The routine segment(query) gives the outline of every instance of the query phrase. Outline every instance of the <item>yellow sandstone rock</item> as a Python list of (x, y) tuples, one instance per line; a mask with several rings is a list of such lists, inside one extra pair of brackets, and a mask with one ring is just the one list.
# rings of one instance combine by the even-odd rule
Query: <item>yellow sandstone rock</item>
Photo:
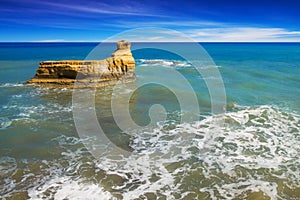
[[(126, 41), (122, 40), (117, 43), (117, 50), (113, 52), (112, 56), (106, 59), (102, 60), (73, 60), (51, 61), (45, 61), (40, 63), (35, 76), (26, 83), (31, 84), (43, 86), (48, 87), (64, 87), (68, 88), (79, 87), (99, 87), (108, 85), (112, 85), (118, 83), (125, 83), (135, 81), (135, 61), (132, 55), (130, 48), (130, 43)], [(76, 80), (76, 84), (74, 84)]]

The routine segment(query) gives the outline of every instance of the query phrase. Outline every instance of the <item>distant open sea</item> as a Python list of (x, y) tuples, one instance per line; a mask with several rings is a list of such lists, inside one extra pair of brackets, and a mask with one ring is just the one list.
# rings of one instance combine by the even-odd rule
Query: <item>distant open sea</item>
[[(225, 124), (219, 125), (220, 115), (212, 115), (210, 94), (202, 77), (196, 74), (189, 62), (173, 54), (153, 49), (136, 50), (132, 52), (136, 62), (136, 70), (137, 82), (142, 82), (150, 75), (156, 74), (167, 68), (173, 68), (182, 74), (193, 86), (201, 113), (199, 119), (188, 123), (177, 123), (181, 111), (178, 104), (166, 89), (151, 84), (137, 92), (128, 106), (132, 108), (133, 118), (140, 126), (149, 123), (148, 112), (150, 105), (161, 104), (167, 107), (168, 121), (163, 125), (158, 124), (151, 132), (143, 133), (133, 136), (124, 135), (117, 127), (110, 110), (111, 102), (109, 97), (113, 87), (99, 88), (96, 93), (96, 108), (98, 120), (112, 141), (125, 149), (129, 149), (135, 153), (128, 157), (115, 159), (104, 154), (102, 159), (95, 159), (85, 147), (77, 133), (72, 114), (72, 90), (36, 87), (23, 84), (33, 76), (40, 62), (46, 60), (83, 60), (99, 44), (95, 43), (0, 43), (0, 197), (7, 199), (295, 199), (300, 199), (300, 43), (205, 43), (201, 44), (212, 58), (221, 74), (226, 92), (226, 113), (222, 115)], [(110, 55), (115, 48), (115, 44), (105, 44), (98, 59), (102, 59)], [(162, 78), (175, 88), (182, 82), (173, 79), (169, 74), (161, 74)], [(189, 51), (185, 43), (172, 43), (174, 47)], [(131, 45), (138, 46), (139, 42)]]

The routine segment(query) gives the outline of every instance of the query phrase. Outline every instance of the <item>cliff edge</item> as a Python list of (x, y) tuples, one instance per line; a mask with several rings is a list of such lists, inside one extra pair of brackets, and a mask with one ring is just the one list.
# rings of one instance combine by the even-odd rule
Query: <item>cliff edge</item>
[[(99, 87), (108, 85), (112, 85), (118, 83), (125, 83), (135, 81), (135, 61), (132, 55), (130, 48), (130, 42), (122, 40), (117, 43), (117, 50), (113, 52), (112, 56), (103, 60), (73, 60), (51, 61), (45, 61), (40, 63), (38, 68), (34, 77), (26, 82), (27, 84), (31, 84), (43, 86), (48, 87), (64, 87), (68, 88), (79, 87)], [(74, 86), (75, 80), (76, 84)]]

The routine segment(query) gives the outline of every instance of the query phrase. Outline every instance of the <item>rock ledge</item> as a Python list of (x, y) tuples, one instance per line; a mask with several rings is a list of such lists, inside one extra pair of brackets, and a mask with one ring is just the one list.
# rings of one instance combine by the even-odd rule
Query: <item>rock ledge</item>
[(80, 87), (99, 87), (108, 85), (112, 85), (118, 83), (124, 83), (131, 82), (135, 81), (135, 61), (132, 55), (130, 48), (130, 42), (122, 40), (117, 43), (117, 50), (113, 52), (112, 56), (103, 60), (72, 60), (52, 61), (48, 61), (40, 62), (39, 66), (34, 77), (25, 83), (30, 84), (38, 85), (46, 87), (63, 87), (67, 88)]

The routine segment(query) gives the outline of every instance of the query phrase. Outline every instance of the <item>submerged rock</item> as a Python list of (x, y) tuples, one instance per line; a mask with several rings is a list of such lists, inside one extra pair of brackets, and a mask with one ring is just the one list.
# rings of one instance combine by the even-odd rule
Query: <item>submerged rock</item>
[(103, 60), (73, 60), (51, 61), (45, 61), (40, 63), (38, 68), (34, 77), (27, 82), (27, 84), (31, 84), (43, 86), (48, 87), (65, 87), (69, 88), (78, 87), (99, 87), (108, 85), (112, 85), (118, 83), (125, 83), (135, 81), (135, 61), (132, 55), (130, 48), (130, 42), (122, 40), (117, 43), (117, 50), (113, 52), (112, 56)]

